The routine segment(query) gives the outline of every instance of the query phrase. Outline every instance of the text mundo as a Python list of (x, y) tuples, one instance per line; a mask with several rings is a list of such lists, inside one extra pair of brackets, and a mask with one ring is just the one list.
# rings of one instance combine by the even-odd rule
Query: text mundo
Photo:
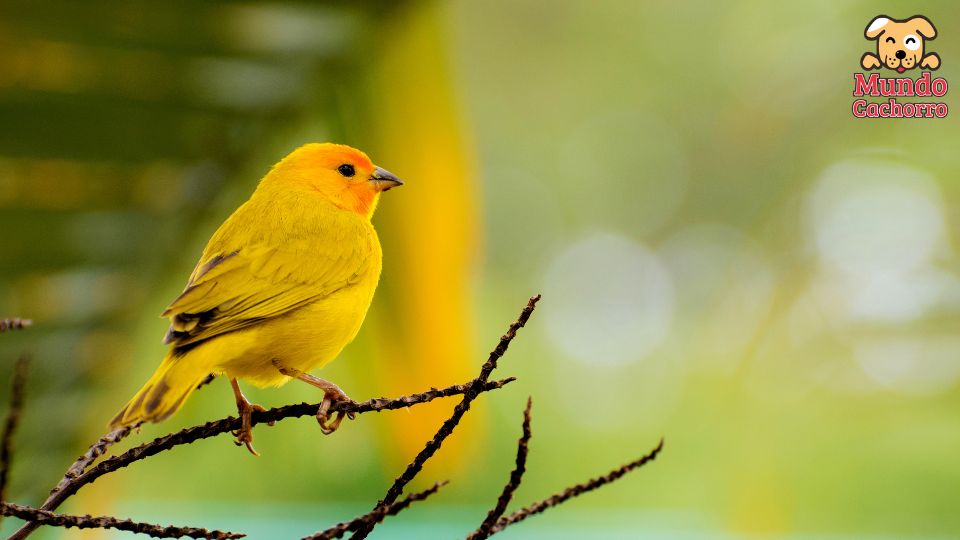
[(948, 91), (948, 82), (940, 77), (931, 79), (930, 72), (925, 72), (915, 79), (907, 78), (881, 78), (876, 72), (867, 77), (862, 73), (855, 73), (853, 96), (890, 97), (886, 102), (871, 102), (864, 99), (854, 100), (852, 107), (852, 114), (858, 118), (945, 118), (948, 113), (947, 103), (938, 101), (922, 103), (908, 102), (904, 103), (897, 100), (896, 97), (943, 97)]

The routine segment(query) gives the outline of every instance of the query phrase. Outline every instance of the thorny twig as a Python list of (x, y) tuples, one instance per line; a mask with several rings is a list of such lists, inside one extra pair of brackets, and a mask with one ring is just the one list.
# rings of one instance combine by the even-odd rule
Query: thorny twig
[(492, 534), (492, 530), (496, 523), (503, 515), (514, 493), (521, 483), (526, 469), (526, 463), (530, 439), (532, 435), (531, 428), (531, 414), (532, 398), (528, 398), (527, 404), (524, 413), (524, 418), (522, 426), (522, 435), (518, 442), (515, 467), (511, 474), (508, 482), (503, 489), (495, 507), (491, 509), (486, 517), (477, 530), (467, 537), (467, 540), (482, 540), (487, 538)]
[(102, 455), (104, 454), (109, 447), (121, 441), (135, 430), (139, 428), (141, 424), (138, 424), (117, 428), (101, 438), (91, 446), (84, 454), (80, 456), (68, 470), (58, 484), (50, 491), (50, 496), (54, 496), (61, 491), (65, 489)]
[(410, 506), (412, 503), (426, 499), (448, 483), (446, 480), (435, 484), (426, 490), (409, 495), (387, 507), (378, 507), (366, 514), (345, 522), (340, 523), (323, 531), (303, 538), (302, 540), (331, 540), (340, 538), (348, 532), (355, 531), (369, 523), (380, 523), (385, 517), (395, 515)]
[[(423, 466), (435, 453), (460, 422), (464, 414), (468, 411), (473, 400), (479, 395), (479, 391), (472, 388), (464, 393), (461, 402), (457, 404), (452, 414), (441, 426), (434, 436), (394, 482), (383, 499), (378, 502), (375, 508), (386, 507), (392, 504), (402, 493), (405, 486), (421, 471)], [(497, 366), (497, 362), (504, 354), (515, 337), (518, 330), (525, 325), (540, 299), (540, 295), (531, 297), (515, 322), (510, 325), (507, 332), (500, 339), (497, 345), (481, 368), (480, 373), (474, 381), (479, 384), (484, 384)], [(363, 540), (372, 530), (377, 523), (369, 523), (354, 533), (351, 538), (355, 540)]]
[(17, 318), (6, 318), (4, 319), (0, 319), (0, 334), (9, 330), (18, 330), (26, 328), (32, 325), (32, 320)]
[(68, 528), (74, 527), (82, 529), (89, 528), (115, 529), (125, 531), (145, 534), (157, 538), (179, 538), (185, 536), (192, 538), (202, 539), (223, 540), (244, 538), (244, 534), (190, 527), (165, 526), (139, 522), (107, 516), (93, 516), (87, 515), (81, 516), (58, 514), (8, 502), (1, 502), (0, 507), (0, 515), (11, 516), (45, 525), (50, 525)]
[[(93, 465), (106, 450), (130, 434), (138, 425), (114, 430), (93, 444), (70, 468), (40, 509), (0, 501), (0, 516), (12, 515), (28, 522), (9, 539), (23, 539), (40, 525), (87, 528), (112, 528), (167, 538), (185, 536), (216, 539), (241, 538), (242, 534), (187, 527), (165, 527), (105, 516), (97, 517), (54, 514), (50, 512), (84, 486), (109, 473), (172, 448), (232, 431), (240, 427), (240, 420), (233, 416), (166, 435)], [(423, 467), (457, 426), (475, 398), (481, 393), (500, 388), (515, 379), (509, 378), (489, 383), (488, 379), (519, 329), (527, 322), (539, 299), (539, 295), (532, 298), (484, 363), (478, 376), (468, 383), (392, 399), (380, 398), (362, 402), (335, 402), (329, 412), (359, 413), (403, 408), (453, 395), (463, 395), (462, 400), (434, 436), (394, 482), (383, 499), (368, 513), (305, 538), (304, 540), (323, 540), (339, 538), (352, 531), (355, 538), (364, 539), (379, 522), (434, 494), (445, 482), (438, 483), (424, 491), (408, 495), (398, 501), (406, 485), (420, 473)], [(575, 497), (613, 482), (656, 458), (663, 446), (663, 439), (651, 452), (604, 475), (573, 486), (506, 516), (503, 515), (524, 475), (531, 431), (531, 399), (524, 412), (523, 433), (518, 442), (516, 465), (494, 506), (476, 531), (468, 535), (468, 540), (480, 540)], [(300, 403), (254, 413), (251, 423), (272, 425), (278, 420), (315, 414), (319, 404)], [(9, 466), (9, 446), (13, 431), (9, 417), (3, 441), (3, 481)], [(14, 403), (19, 403), (18, 392), (22, 392), (22, 383), (15, 380)], [(14, 414), (12, 426), (17, 426)]]
[[(81, 488), (104, 475), (177, 446), (191, 443), (241, 428), (241, 420), (236, 417), (228, 417), (223, 419), (184, 429), (133, 448), (120, 455), (107, 458), (74, 478), (62, 480), (40, 508), (51, 512)], [(488, 382), (472, 381), (464, 385), (456, 385), (441, 389), (433, 388), (425, 392), (391, 399), (377, 398), (362, 402), (335, 402), (329, 409), (331, 414), (340, 411), (357, 414), (404, 408), (431, 401), (439, 398), (468, 393), (480, 393), (498, 389), (516, 379), (510, 378)], [(252, 424), (267, 424), (289, 418), (315, 415), (319, 404), (300, 403), (253, 413)], [(38, 526), (28, 522), (12, 535), (9, 540), (23, 540)]]
[(498, 520), (491, 533), (495, 534), (509, 526), (520, 522), (531, 516), (541, 513), (570, 499), (613, 482), (630, 472), (637, 469), (656, 458), (663, 447), (664, 442), (662, 437), (659, 444), (645, 456), (617, 468), (602, 476), (594, 478), (586, 482), (572, 486), (545, 499), (530, 505)]
[(10, 407), (6, 418), (0, 443), (0, 501), (5, 501), (12, 460), (13, 444), (13, 439), (18, 425), (23, 403), (24, 392), (29, 362), (26, 356), (21, 356), (16, 363), (13, 379), (10, 402)]
[[(140, 424), (126, 426), (112, 431), (90, 446), (88, 450), (76, 460), (66, 472), (64, 476), (50, 492), (47, 500), (41, 508), (46, 511), (55, 509), (59, 504), (55, 505), (51, 504), (47, 508), (49, 502), (59, 497), (62, 491), (72, 486), (76, 479), (85, 472), (88, 467), (94, 463), (97, 458), (104, 454), (109, 447), (119, 442), (140, 426)], [(38, 522), (28, 521), (9, 538), (24, 538), (42, 524)]]
[[(105, 516), (101, 517), (61, 515), (9, 502), (5, 498), (9, 472), (12, 461), (12, 445), (22, 406), (29, 360), (24, 356), (16, 362), (11, 395), (11, 404), (6, 420), (0, 445), (0, 517), (11, 516), (31, 521), (39, 525), (46, 524), (64, 527), (91, 528), (109, 528), (140, 533), (159, 538), (179, 538), (184, 536), (217, 540), (243, 538), (243, 534), (207, 530), (202, 528), (186, 527), (162, 526)], [(85, 466), (102, 454), (109, 445), (124, 437), (130, 430), (115, 431), (98, 441), (73, 466), (68, 473), (77, 470), (81, 472)]]
[[(21, 356), (16, 363), (13, 379), (10, 404), (10, 408), (7, 415), (0, 444), (0, 501), (6, 500), (6, 492), (9, 479), (12, 460), (13, 438), (18, 425), (22, 406), (28, 366), (29, 361), (26, 356)], [(23, 329), (33, 324), (30, 319), (10, 318), (0, 320), (0, 334), (10, 329)]]

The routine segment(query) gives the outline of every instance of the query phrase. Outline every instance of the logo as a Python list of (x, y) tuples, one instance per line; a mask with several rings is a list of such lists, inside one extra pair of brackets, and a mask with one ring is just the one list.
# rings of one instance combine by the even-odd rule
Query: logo
[(861, 66), (868, 70), (878, 69), (882, 67), (902, 73), (908, 70), (916, 68), (935, 70), (940, 67), (940, 57), (935, 53), (925, 54), (925, 40), (935, 40), (937, 32), (931, 21), (922, 15), (918, 15), (906, 20), (899, 20), (880, 15), (873, 19), (864, 31), (865, 39), (877, 41), (877, 53), (865, 53), (861, 59)]
[(879, 73), (854, 73), (854, 97), (887, 97), (887, 100), (873, 101), (859, 98), (853, 102), (852, 111), (856, 118), (942, 118), (948, 115), (948, 107), (945, 102), (932, 100), (900, 102), (897, 97), (941, 98), (948, 92), (948, 82), (943, 78), (931, 76), (931, 72), (940, 68), (941, 60), (937, 52), (927, 52), (927, 42), (937, 38), (937, 30), (931, 21), (922, 15), (916, 15), (908, 19), (899, 20), (883, 15), (874, 18), (864, 30), (864, 38), (876, 43), (876, 52), (867, 52), (862, 55), (859, 65), (865, 70), (888, 70), (901, 75), (915, 69), (921, 73), (915, 77), (881, 77)]

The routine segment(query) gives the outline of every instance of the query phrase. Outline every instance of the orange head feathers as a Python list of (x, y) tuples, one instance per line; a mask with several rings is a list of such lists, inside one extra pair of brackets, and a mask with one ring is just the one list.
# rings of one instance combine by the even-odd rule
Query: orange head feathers
[(374, 165), (365, 153), (349, 146), (331, 143), (311, 143), (299, 147), (275, 165), (261, 183), (261, 188), (272, 187), (318, 193), (338, 207), (369, 217), (375, 208), (381, 192), (404, 183), (392, 173)]

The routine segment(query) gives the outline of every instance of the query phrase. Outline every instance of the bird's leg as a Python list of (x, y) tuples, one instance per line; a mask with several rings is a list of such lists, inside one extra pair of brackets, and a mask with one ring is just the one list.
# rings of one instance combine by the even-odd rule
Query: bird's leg
[(235, 444), (239, 445), (243, 444), (252, 455), (259, 456), (259, 454), (254, 448), (252, 444), (253, 439), (252, 430), (252, 415), (253, 411), (264, 412), (264, 408), (247, 400), (242, 392), (236, 379), (230, 377), (230, 382), (235, 395), (238, 412), (241, 418), (242, 424), (241, 429), (231, 432), (236, 438)]
[(324, 391), (324, 398), (316, 414), (316, 417), (323, 433), (328, 435), (337, 430), (345, 416), (353, 420), (356, 415), (352, 412), (346, 413), (342, 412), (338, 412), (336, 418), (329, 424), (328, 410), (333, 402), (345, 402), (349, 403), (353, 401), (336, 384), (305, 373), (283, 367), (279, 367), (280, 372), (285, 375), (295, 378), (320, 389)]

